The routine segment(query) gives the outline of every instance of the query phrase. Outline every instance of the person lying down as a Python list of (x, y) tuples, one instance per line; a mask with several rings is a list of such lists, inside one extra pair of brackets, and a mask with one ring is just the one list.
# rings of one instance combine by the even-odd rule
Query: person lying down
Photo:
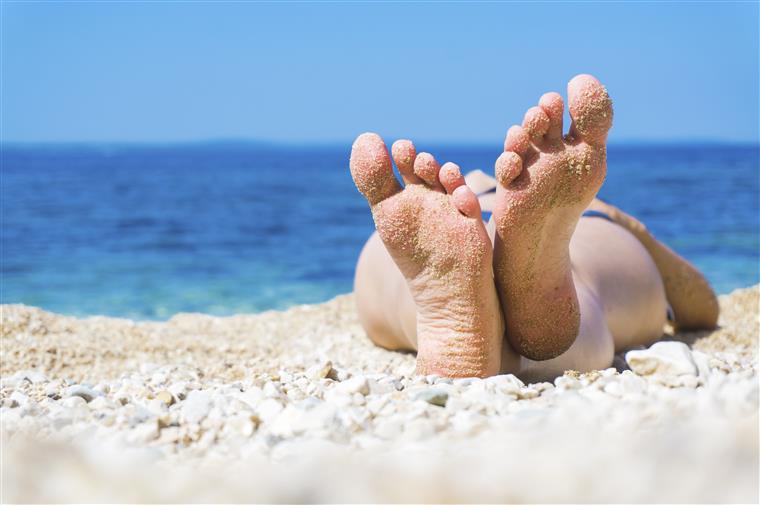
[[(365, 132), (353, 143), (349, 168), (356, 186), (368, 202), (376, 228), (359, 255), (355, 275), (355, 291), (359, 321), (374, 343), (390, 350), (417, 350), (416, 373), (450, 377), (489, 376), (506, 372), (533, 379), (557, 376), (570, 369), (582, 372), (609, 367), (617, 350), (652, 343), (660, 338), (668, 316), (677, 329), (708, 329), (716, 326), (719, 309), (715, 294), (701, 272), (655, 238), (640, 221), (596, 197), (606, 175), (606, 139), (613, 120), (612, 102), (605, 87), (591, 75), (577, 75), (567, 86), (569, 114), (573, 122), (563, 136), (564, 101), (557, 92), (546, 93), (526, 113), (521, 126), (512, 126), (507, 133), (503, 151), (495, 162), (495, 193), (486, 174), (469, 174), (471, 188), (454, 162), (440, 164), (430, 153), (418, 153), (410, 140), (397, 140), (389, 153), (380, 136)], [(391, 158), (403, 180), (403, 186), (394, 174)], [(483, 219), (483, 209), (493, 212), (487, 224)]]

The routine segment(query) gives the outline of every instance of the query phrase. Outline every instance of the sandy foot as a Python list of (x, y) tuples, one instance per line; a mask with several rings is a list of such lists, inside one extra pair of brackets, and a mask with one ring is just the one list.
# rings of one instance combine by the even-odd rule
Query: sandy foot
[(473, 192), (466, 186), (457, 166), (448, 162), (442, 168), (428, 152), (417, 155), (411, 142), (401, 140), (393, 145), (394, 159), (407, 183), (403, 190), (394, 176), (389, 155), (381, 138), (375, 134), (365, 133), (357, 138), (352, 149), (350, 167), (352, 176), (359, 190), (368, 200), (379, 236), (407, 282), (417, 307), (417, 369), (420, 374), (436, 373), (448, 377), (489, 376), (499, 372), (503, 331), (496, 292), (493, 284), (491, 243), (481, 218), (480, 206)]
[(606, 175), (606, 135), (612, 123), (612, 104), (604, 88), (593, 76), (581, 75), (572, 79), (568, 85), (569, 108), (573, 123), (567, 136), (562, 138), (563, 102), (558, 93), (548, 93), (541, 97), (539, 105), (528, 110), (522, 125), (510, 128), (505, 143), (505, 151), (496, 162), (497, 190), (493, 215), (496, 231), (494, 247), (494, 271), (506, 325), (506, 336), (515, 352), (534, 360), (546, 360), (560, 355), (570, 347), (577, 336), (580, 323), (580, 311), (571, 269), (569, 243), (579, 218), (599, 190)]

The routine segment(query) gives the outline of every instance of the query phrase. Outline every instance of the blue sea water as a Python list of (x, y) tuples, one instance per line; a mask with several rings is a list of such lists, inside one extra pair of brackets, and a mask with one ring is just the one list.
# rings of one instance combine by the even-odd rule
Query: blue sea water
[[(151, 145), (6, 145), (2, 147), (1, 187), (2, 303), (23, 303), (73, 315), (103, 314), (144, 319), (162, 319), (180, 311), (197, 311), (220, 315), (285, 308), (295, 304), (319, 302), (351, 290), (354, 265), (360, 249), (373, 228), (368, 208), (354, 187), (347, 169), (350, 146), (306, 147), (227, 142), (163, 146)], [(609, 147), (608, 178), (600, 195), (643, 220), (650, 230), (705, 272), (720, 293), (758, 283), (758, 215), (758, 146), (727, 145), (632, 145)], [(422, 145), (440, 159), (455, 161), (466, 170), (478, 168), (491, 173), (498, 148)]]

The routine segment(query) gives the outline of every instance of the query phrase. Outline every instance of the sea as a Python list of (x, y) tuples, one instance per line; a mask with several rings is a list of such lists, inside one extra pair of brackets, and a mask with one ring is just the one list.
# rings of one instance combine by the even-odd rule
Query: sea
[[(351, 290), (356, 259), (373, 226), (368, 207), (353, 185), (348, 168), (350, 141), (342, 145), (283, 145), (252, 142), (209, 142), (167, 145), (101, 144), (3, 144), (0, 160), (1, 303), (21, 303), (75, 316), (104, 315), (161, 321), (179, 312), (200, 312), (218, 315), (256, 312), (324, 301)], [(608, 176), (599, 196), (639, 218), (658, 237), (701, 269), (719, 294), (760, 283), (758, 256), (760, 250), (758, 145), (688, 144), (612, 144), (608, 151)], [(499, 146), (420, 145), (443, 161), (455, 161), (466, 171), (478, 168), (491, 174)]]

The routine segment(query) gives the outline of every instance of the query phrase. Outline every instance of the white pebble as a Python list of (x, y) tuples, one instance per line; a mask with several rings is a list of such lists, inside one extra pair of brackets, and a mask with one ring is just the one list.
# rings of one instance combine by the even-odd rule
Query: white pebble
[(74, 385), (65, 389), (63, 396), (68, 397), (79, 397), (88, 402), (95, 398), (97, 396), (101, 396), (102, 393), (97, 392), (90, 388), (86, 386), (82, 385)]
[(194, 424), (200, 423), (208, 414), (212, 405), (211, 397), (209, 393), (200, 391), (192, 391), (187, 398), (182, 404), (182, 416), (187, 423)]
[(656, 374), (668, 376), (697, 375), (697, 368), (689, 348), (685, 343), (674, 342), (657, 342), (648, 349), (644, 350), (627, 352), (625, 358), (632, 371), (640, 375), (652, 375)]
[(340, 392), (350, 394), (359, 393), (366, 396), (370, 392), (369, 385), (367, 378), (363, 376), (357, 376), (346, 380), (336, 385), (335, 389)]

